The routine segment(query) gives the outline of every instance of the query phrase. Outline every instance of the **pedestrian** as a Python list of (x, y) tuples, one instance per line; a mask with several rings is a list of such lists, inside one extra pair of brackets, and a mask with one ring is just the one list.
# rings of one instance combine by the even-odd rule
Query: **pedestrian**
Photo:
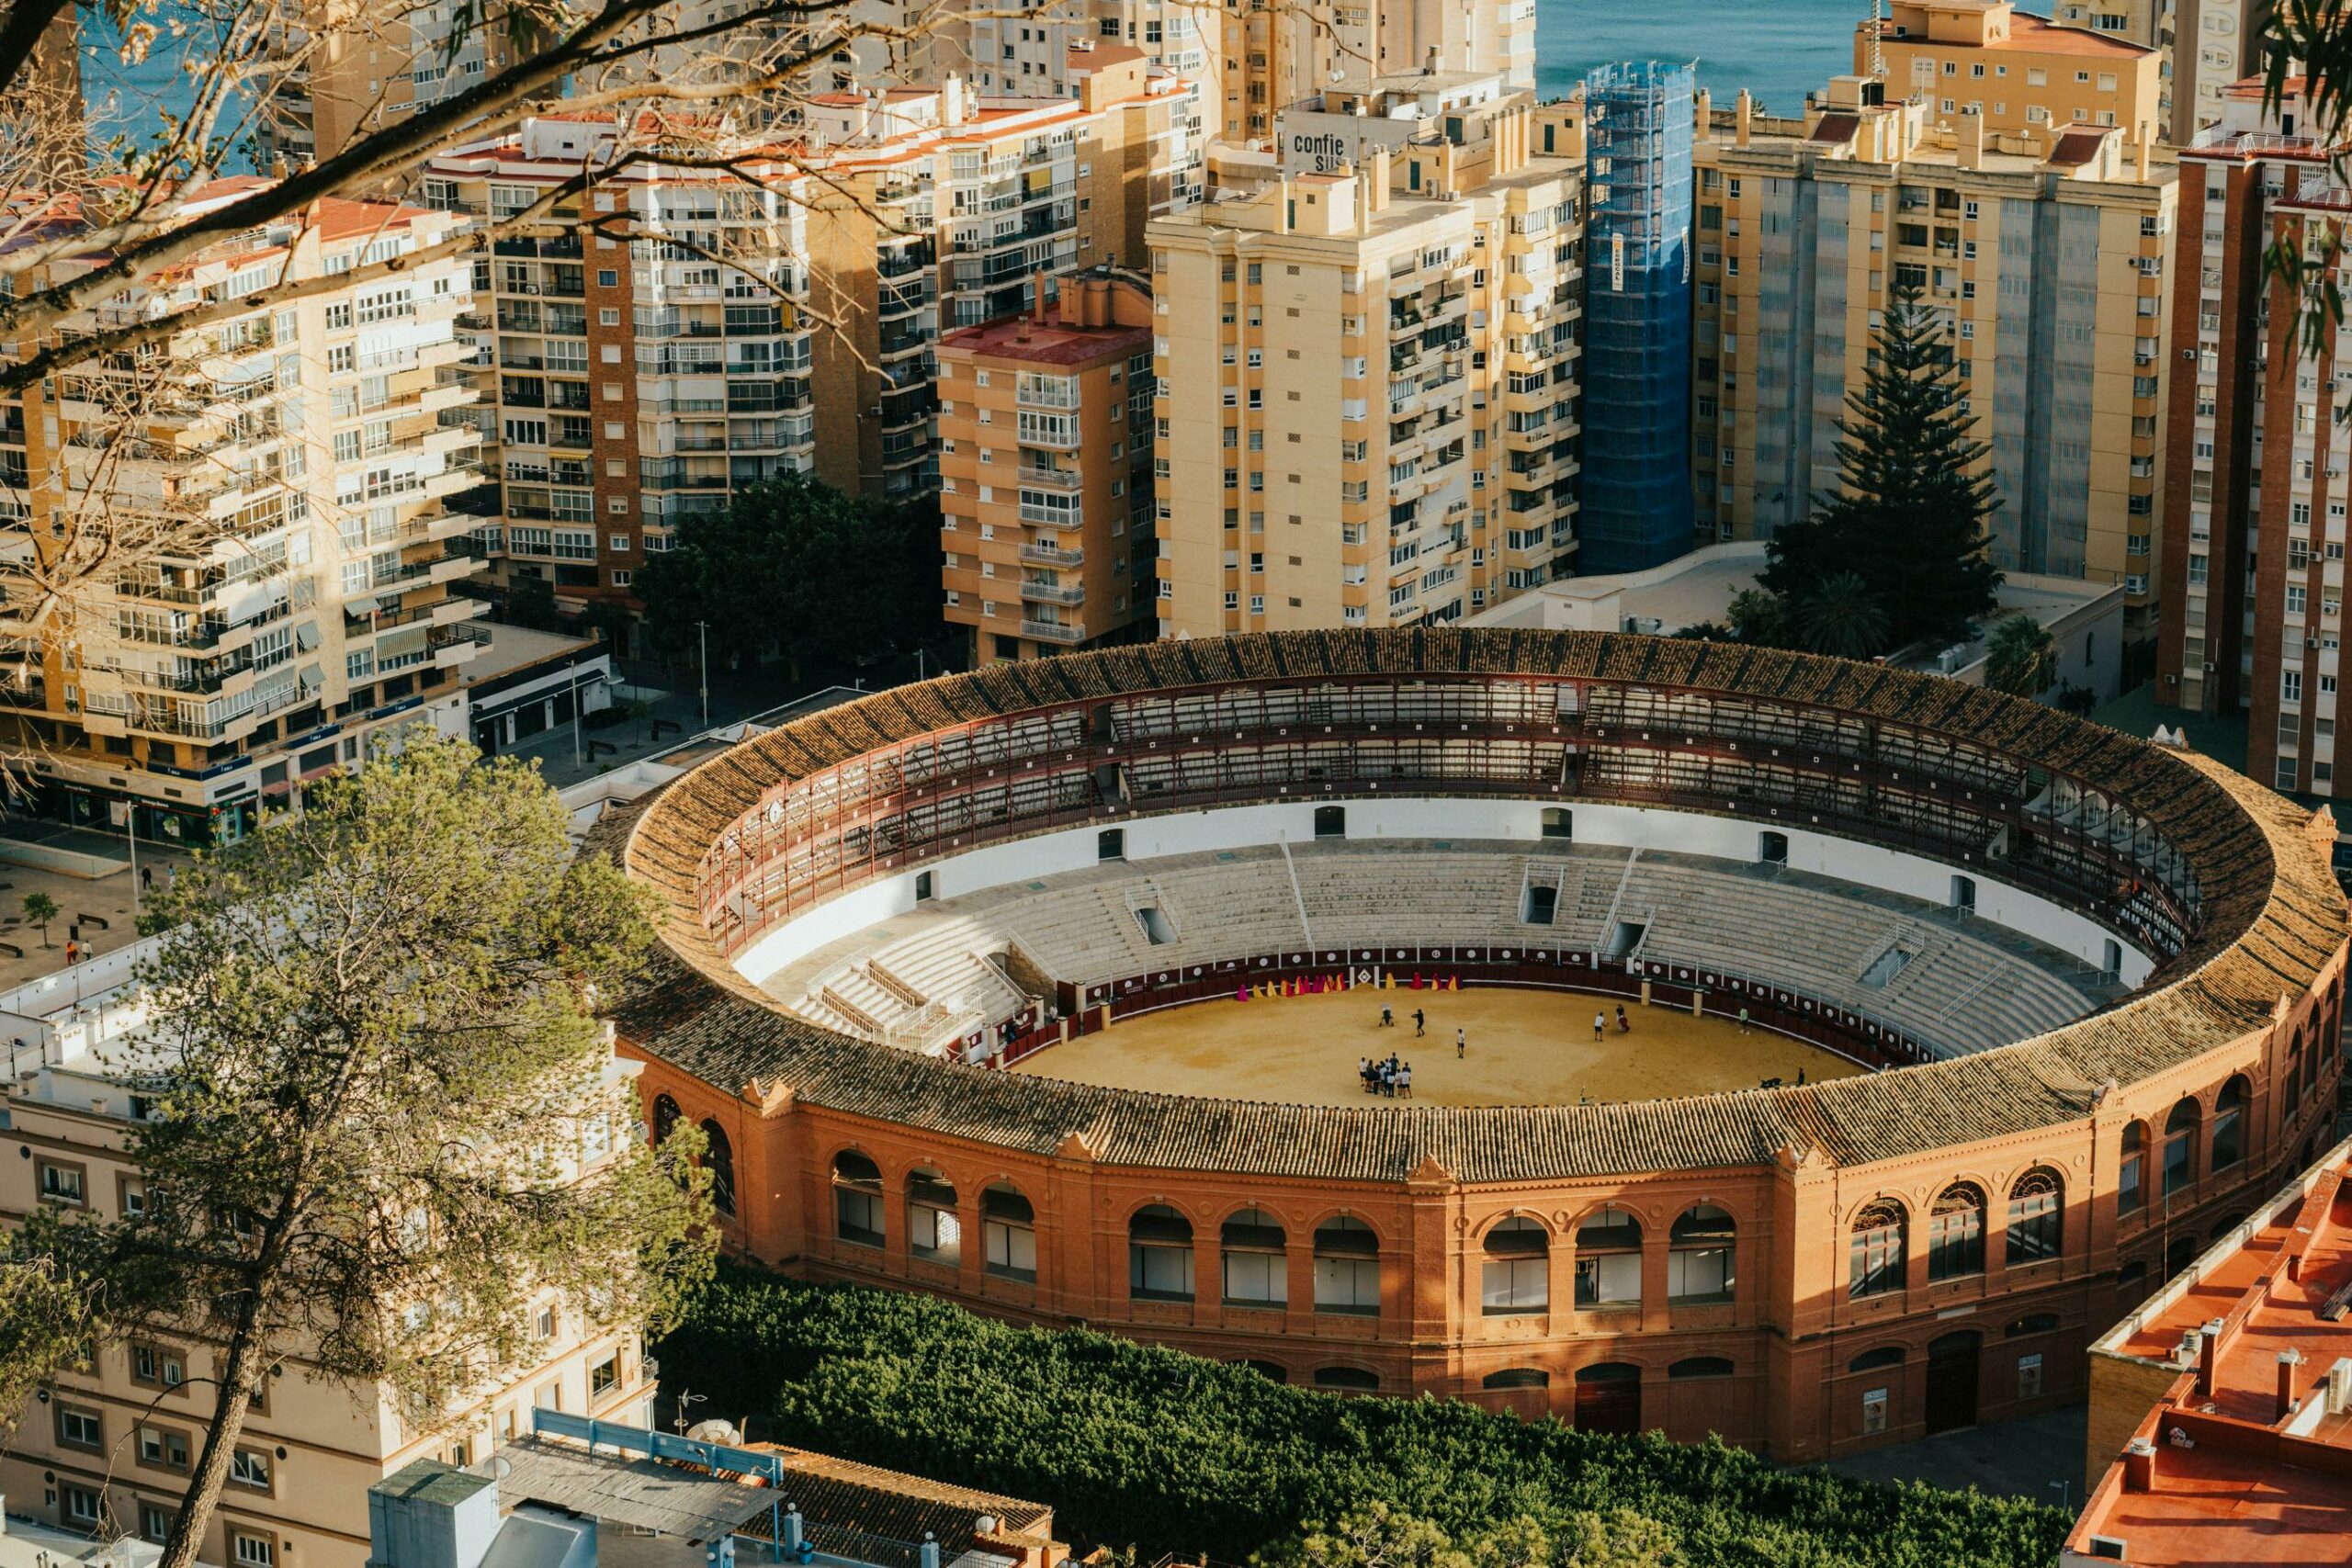
[(1389, 1004), (1384, 1002), (1381, 1010), (1380, 1027), (1393, 1027), (1394, 1021), (1392, 1010)]
[(152, 892), (153, 883), (153, 865), (141, 867), (141, 875), (142, 890)]
[(1380, 1075), (1381, 1091), (1384, 1097), (1394, 1098), (1396, 1091), (1396, 1072), (1394, 1068), (1384, 1066)]
[(1401, 1097), (1409, 1100), (1411, 1095), (1412, 1070), (1408, 1061), (1402, 1066), (1398, 1077), (1399, 1090)]
[(1466, 1052), (1466, 1029), (1457, 1026), (1457, 1059), (1463, 1059)]
[(1625, 1008), (1621, 1002), (1616, 1009), (1616, 1021), (1621, 1034), (1630, 1033), (1630, 1024)]
[(1360, 1088), (1368, 1085), (1371, 1076), (1372, 1065), (1369, 1057), (1360, 1057), (1359, 1066), (1359, 1073)]
[(1417, 1008), (1413, 1015), (1416, 1025), (1416, 1038), (1423, 1037), (1425, 1032), (1425, 1017), (1422, 1010)]
[(1598, 1043), (1605, 1038), (1606, 1015), (1597, 1010), (1593, 1023), (1594, 1040)]
[(1804, 1069), (1801, 1066), (1797, 1083), (1798, 1087), (1804, 1087), (1806, 1082), (1806, 1077)]
[(1744, 1034), (1749, 1032), (1749, 1010), (1744, 1005), (1738, 1014), (1738, 1029), (1740, 1033)]
[(69, 939), (65, 949), (66, 962), (69, 966), (78, 963), (80, 955), (80, 942), (76, 940)]

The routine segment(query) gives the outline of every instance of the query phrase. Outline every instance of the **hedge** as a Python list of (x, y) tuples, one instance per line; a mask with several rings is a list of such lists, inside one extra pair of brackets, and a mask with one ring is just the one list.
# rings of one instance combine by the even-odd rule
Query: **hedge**
[(1668, 1527), (1693, 1568), (2044, 1568), (2054, 1561), (2069, 1518), (2040, 1503), (1786, 1470), (1714, 1440), (1700, 1445), (1579, 1432), (1550, 1419), (1528, 1423), (1453, 1400), (1351, 1398), (1274, 1383), (1256, 1372), (1087, 1330), (1016, 1328), (921, 1294), (808, 1285), (728, 1268), (658, 1350), (664, 1382), (713, 1392), (712, 1415), (769, 1414), (775, 1440), (1037, 1501), (1055, 1508), (1058, 1533), (1080, 1546), (1134, 1547), (1144, 1562), (1170, 1553), (1238, 1562), (1256, 1552), (1284, 1553), (1305, 1524), (1331, 1521), (1377, 1500), (1464, 1535), (1517, 1515), (1556, 1525), (1577, 1514), (1630, 1508)]

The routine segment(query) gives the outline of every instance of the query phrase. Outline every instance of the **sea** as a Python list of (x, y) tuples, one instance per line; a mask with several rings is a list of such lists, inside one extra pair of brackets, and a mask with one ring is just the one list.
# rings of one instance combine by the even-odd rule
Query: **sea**
[[(1695, 64), (1698, 81), (1725, 107), (1744, 85), (1772, 113), (1800, 114), (1804, 96), (1851, 67), (1853, 26), (1861, 14), (1861, 0), (1536, 0), (1539, 92), (1545, 99), (1563, 96), (1596, 66), (1629, 60)], [(184, 109), (187, 96), (174, 73), (186, 51), (198, 46), (195, 38), (161, 40), (151, 60), (125, 66), (104, 35), (99, 7), (83, 12), (89, 47), (85, 53), (85, 92), (97, 119), (138, 141), (153, 136), (157, 109)], [(248, 166), (237, 156), (232, 169)]]

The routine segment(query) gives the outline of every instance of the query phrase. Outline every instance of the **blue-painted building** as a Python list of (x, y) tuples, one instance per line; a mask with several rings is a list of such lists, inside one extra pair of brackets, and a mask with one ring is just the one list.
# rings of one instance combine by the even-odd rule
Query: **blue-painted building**
[(1639, 62), (1603, 67), (1588, 76), (1586, 311), (1582, 361), (1584, 442), (1577, 571), (1587, 574), (1643, 570), (1691, 549), (1694, 510), (1690, 474), (1693, 69)]

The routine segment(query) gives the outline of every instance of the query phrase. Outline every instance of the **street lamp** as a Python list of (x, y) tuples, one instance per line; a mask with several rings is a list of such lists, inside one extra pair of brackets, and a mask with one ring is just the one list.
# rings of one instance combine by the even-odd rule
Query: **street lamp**
[(707, 732), (710, 726), (707, 676), (707, 621), (697, 620), (700, 660), (700, 690), (702, 727)]

